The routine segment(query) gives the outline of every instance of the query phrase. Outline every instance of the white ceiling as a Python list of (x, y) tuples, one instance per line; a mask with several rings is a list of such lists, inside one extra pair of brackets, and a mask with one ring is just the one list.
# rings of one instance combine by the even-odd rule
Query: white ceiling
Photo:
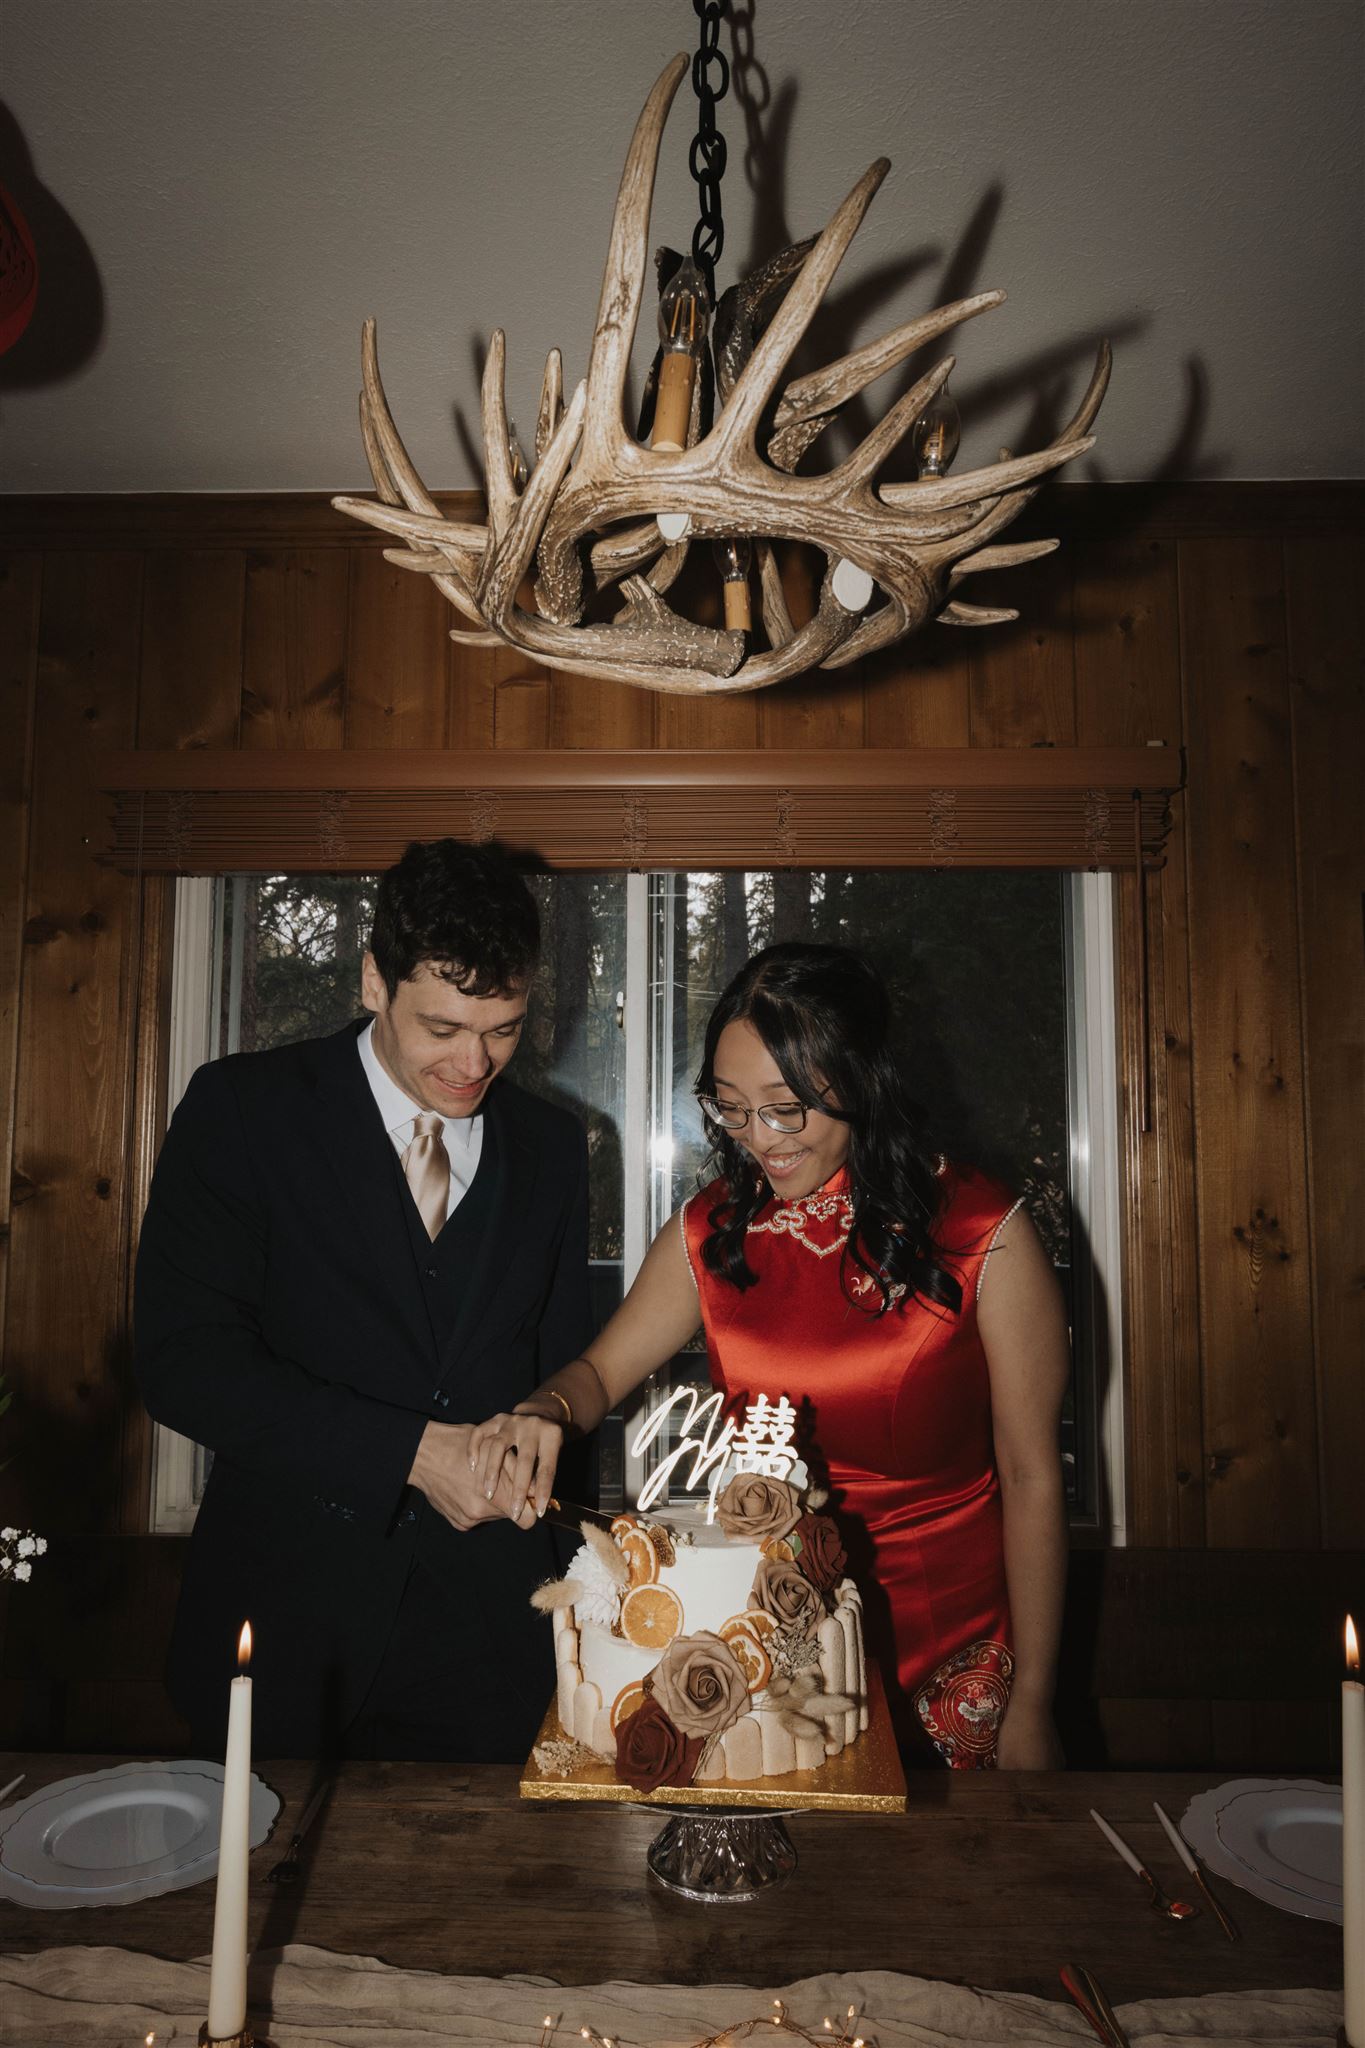
[[(545, 348), (561, 344), (570, 381), (582, 374), (619, 168), (639, 104), (669, 55), (696, 42), (690, 0), (36, 0), (0, 1), (0, 177), (26, 204), (39, 239), (43, 296), (33, 330), (0, 364), (1, 480), (6, 491), (230, 491), (341, 488), (364, 480), (355, 412), (360, 321), (376, 314), (389, 397), (419, 467), (434, 488), (476, 481), (466, 424), (477, 419), (477, 362), (489, 328), (506, 327), (511, 411), (531, 424)], [(1074, 402), (1100, 333), (1115, 337), (1117, 366), (1094, 457), (1071, 473), (1116, 479), (1357, 477), (1365, 473), (1363, 182), (1365, 8), (1359, 0), (730, 0), (751, 23), (750, 117), (765, 164), (757, 195), (746, 183), (746, 115), (733, 90), (719, 117), (731, 147), (722, 277), (823, 222), (874, 155), (889, 154), (893, 168), (836, 282), (821, 341), (828, 354), (962, 292), (1003, 285), (1009, 302), (958, 335), (965, 460), (1036, 442), (1040, 417)], [(685, 82), (665, 138), (652, 239), (686, 246), (696, 213), (685, 164), (695, 105)]]

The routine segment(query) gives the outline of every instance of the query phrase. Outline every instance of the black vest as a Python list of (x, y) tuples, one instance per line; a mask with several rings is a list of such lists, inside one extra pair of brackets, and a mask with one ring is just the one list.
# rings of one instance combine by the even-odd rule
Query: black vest
[(440, 1360), (437, 1386), (433, 1388), (433, 1412), (442, 1420), (452, 1401), (446, 1382), (454, 1366), (469, 1304), (471, 1278), (492, 1250), (488, 1240), (498, 1206), (502, 1177), (502, 1152), (495, 1115), (485, 1113), (480, 1156), (474, 1179), (434, 1240), (430, 1239), (402, 1170), (398, 1153), (392, 1152), (396, 1181), (418, 1281), (425, 1299)]

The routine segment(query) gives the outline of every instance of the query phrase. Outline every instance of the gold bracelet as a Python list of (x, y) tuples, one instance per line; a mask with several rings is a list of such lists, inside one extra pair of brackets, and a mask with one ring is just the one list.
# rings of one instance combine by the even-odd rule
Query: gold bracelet
[(604, 1412), (609, 1413), (612, 1409), (614, 1404), (610, 1393), (605, 1384), (599, 1371), (590, 1359), (584, 1357), (574, 1362), (585, 1365), (594, 1379), (601, 1394), (604, 1406)]
[(558, 1402), (563, 1409), (565, 1420), (564, 1427), (572, 1427), (574, 1419), (572, 1409), (566, 1398), (555, 1388), (548, 1386), (542, 1386), (539, 1391)]

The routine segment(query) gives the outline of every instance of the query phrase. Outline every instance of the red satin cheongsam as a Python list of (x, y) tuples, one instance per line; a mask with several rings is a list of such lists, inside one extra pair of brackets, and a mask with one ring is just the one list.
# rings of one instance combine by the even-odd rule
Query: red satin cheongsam
[(862, 1590), (868, 1647), (880, 1664), (901, 1738), (928, 1742), (952, 1768), (991, 1767), (1013, 1668), (998, 1475), (994, 1463), (988, 1367), (978, 1331), (977, 1302), (985, 1265), (1002, 1225), (1018, 1205), (1001, 1183), (965, 1168), (944, 1167), (946, 1200), (933, 1228), (940, 1259), (962, 1286), (960, 1313), (907, 1297), (877, 1316), (878, 1290), (852, 1265), (848, 1278), (867, 1305), (848, 1299), (840, 1262), (853, 1219), (845, 1168), (812, 1195), (787, 1201), (771, 1198), (749, 1226), (744, 1253), (759, 1282), (742, 1291), (705, 1268), (700, 1251), (724, 1183), (714, 1182), (686, 1203), (681, 1225), (700, 1299), (712, 1378), (733, 1413), (765, 1393), (773, 1403), (784, 1393), (802, 1417), (797, 1436), (815, 1476), (827, 1475), (853, 1575)]

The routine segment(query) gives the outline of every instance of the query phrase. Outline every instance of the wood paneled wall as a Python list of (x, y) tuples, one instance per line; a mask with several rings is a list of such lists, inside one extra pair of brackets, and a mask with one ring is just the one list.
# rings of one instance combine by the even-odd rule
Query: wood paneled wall
[[(1120, 883), (1128, 1266), (1125, 1282), (1132, 1540), (1153, 1546), (1297, 1550), (1365, 1545), (1365, 1494), (1357, 1475), (1365, 1431), (1365, 1164), (1365, 950), (1362, 946), (1362, 492), (1346, 486), (1075, 486), (1047, 493), (1031, 530), (1063, 533), (1061, 553), (992, 586), (1024, 613), (1017, 627), (970, 633), (941, 628), (858, 669), (724, 702), (657, 697), (452, 646), (447, 608), (427, 582), (386, 565), (378, 544), (312, 499), (0, 500), (0, 1089), (13, 1104), (0, 1205), (0, 1317), (14, 1406), (0, 1441), (0, 1519), (76, 1535), (146, 1527), (146, 1437), (128, 1367), (127, 1270), (155, 1105), (154, 1077), (135, 1073), (150, 1011), (163, 999), (164, 895), (97, 866), (81, 787), (91, 755), (130, 747), (839, 748), (1185, 744), (1189, 771), (1162, 873)], [(1138, 1127), (1136, 962), (1139, 906), (1146, 916), (1151, 996), (1151, 1130)]]

